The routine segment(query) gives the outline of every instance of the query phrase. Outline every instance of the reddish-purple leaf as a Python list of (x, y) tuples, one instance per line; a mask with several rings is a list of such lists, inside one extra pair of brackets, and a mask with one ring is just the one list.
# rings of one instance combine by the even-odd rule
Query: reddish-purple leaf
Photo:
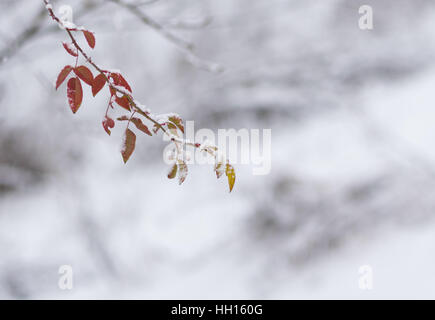
[(135, 149), (136, 137), (136, 136), (131, 130), (127, 128), (125, 134), (123, 147), (121, 152), (124, 163), (126, 163)]
[(92, 72), (85, 66), (82, 65), (75, 68), (74, 69), (75, 74), (86, 83), (91, 86), (93, 85), (94, 80)]
[(131, 87), (130, 86), (123, 76), (119, 73), (110, 73), (110, 77), (111, 77), (115, 86), (119, 86), (123, 87), (131, 93), (132, 91)]
[(115, 124), (114, 120), (107, 116), (106, 116), (102, 123), (104, 129), (108, 135), (111, 135), (111, 133), (110, 129), (114, 127), (115, 125)]
[(96, 41), (95, 38), (94, 34), (92, 32), (85, 30), (83, 30), (83, 33), (89, 46), (93, 49), (95, 46)]
[(128, 98), (125, 96), (124, 96), (120, 98), (116, 96), (115, 101), (116, 103), (125, 109), (129, 111), (131, 110), (130, 108), (130, 104)]
[(78, 51), (72, 44), (64, 42), (62, 42), (63, 46), (68, 53), (74, 57), (77, 57), (78, 55)]
[(148, 128), (145, 124), (143, 124), (142, 120), (139, 118), (133, 117), (131, 120), (131, 121), (137, 128), (138, 129), (150, 136), (152, 136), (152, 134)]
[(116, 90), (114, 89), (110, 86), (108, 86), (111, 96), (116, 96)]
[(129, 119), (130, 118), (125, 115), (122, 116), (117, 118), (118, 121), (122, 121), (129, 120)]
[(83, 97), (82, 86), (80, 81), (78, 78), (74, 77), (69, 80), (67, 84), (67, 92), (68, 102), (73, 113), (76, 113), (79, 108), (81, 105)]
[(57, 91), (58, 87), (62, 84), (73, 68), (72, 66), (68, 65), (66, 66), (65, 66), (59, 74), (57, 78), (56, 85), (56, 89)]
[(152, 134), (150, 130), (148, 128), (142, 121), (140, 118), (134, 117), (130, 118), (125, 115), (122, 116), (117, 118), (118, 121), (123, 121), (130, 120), (136, 127), (136, 128), (145, 133), (151, 136), (152, 136)]
[(103, 88), (106, 83), (106, 77), (102, 74), (98, 74), (94, 79), (92, 85), (92, 93), (94, 97), (98, 94), (99, 91)]

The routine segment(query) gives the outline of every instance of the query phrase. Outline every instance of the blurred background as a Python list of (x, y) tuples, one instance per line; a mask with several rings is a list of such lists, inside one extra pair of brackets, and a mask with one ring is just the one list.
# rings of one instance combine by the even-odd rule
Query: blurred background
[[(105, 90), (94, 99), (86, 87), (82, 108), (73, 116), (66, 102), (65, 84), (55, 92), (53, 83), (62, 67), (74, 61), (60, 45), (68, 37), (47, 16), (41, 0), (0, 0), (0, 299), (90, 298), (197, 299), (380, 298), (435, 298), (435, 147), (435, 3), (430, 0), (304, 0), (118, 0), (52, 0), (56, 13), (62, 4), (74, 8), (74, 22), (95, 31), (97, 44), (91, 55), (100, 65), (121, 70), (132, 86), (135, 97), (155, 113), (177, 112), (186, 120), (195, 120), (195, 128), (272, 128), (272, 172), (266, 176), (253, 176), (250, 165), (235, 165), (237, 178), (233, 192), (229, 194), (225, 179), (217, 180), (210, 165), (193, 165), (183, 186), (166, 178), (168, 167), (161, 158), (166, 143), (161, 138), (138, 135), (136, 151), (125, 166), (119, 153), (124, 125), (116, 126), (110, 138), (100, 125), (108, 100)], [(194, 44), (193, 52), (182, 48), (140, 19), (142, 13), (159, 23), (165, 31)], [(358, 26), (360, 5), (372, 5), (374, 17), (374, 30), (361, 30)], [(73, 270), (73, 290), (60, 290), (58, 267), (69, 264)], [(360, 266), (371, 266), (373, 289), (360, 289)]]

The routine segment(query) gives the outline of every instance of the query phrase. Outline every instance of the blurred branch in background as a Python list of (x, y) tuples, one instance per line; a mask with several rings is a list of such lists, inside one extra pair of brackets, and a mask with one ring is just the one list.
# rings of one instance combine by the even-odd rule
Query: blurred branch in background
[(210, 16), (206, 16), (195, 20), (185, 21), (187, 20), (181, 20), (175, 19), (167, 22), (165, 25), (166, 28), (177, 29), (183, 29), (187, 30), (198, 29), (206, 27), (212, 22), (212, 18)]
[(158, 32), (163, 36), (176, 45), (184, 49), (192, 51), (194, 49), (194, 45), (190, 42), (174, 34), (169, 31), (162, 25), (140, 10), (140, 6), (122, 1), (123, 0), (107, 0), (110, 2), (116, 3), (116, 4), (125, 8), (131, 13), (141, 20), (142, 22)]
[(44, 22), (45, 14), (45, 8), (41, 8), (31, 21), (30, 25), (26, 28), (16, 37), (13, 40), (9, 39), (5, 39), (7, 43), (5, 47), (0, 51), (0, 65), (16, 53), (26, 42), (35, 37), (36, 34), (38, 34)]
[[(135, 16), (142, 22), (156, 31), (175, 45), (176, 45), (178, 49), (182, 51), (186, 58), (186, 60), (196, 67), (203, 69), (210, 72), (221, 72), (224, 70), (223, 67), (216, 63), (211, 62), (204, 60), (197, 55), (194, 51), (194, 45), (190, 42), (173, 33), (165, 26), (161, 24), (143, 12), (140, 8), (140, 4), (134, 4), (128, 3), (122, 0), (108, 0), (126, 9)], [(197, 27), (204, 26), (208, 24), (207, 20), (205, 20), (201, 23), (196, 25)], [(182, 24), (178, 23), (179, 27)]]
[[(52, 26), (44, 27), (46, 20), (46, 10), (42, 5), (41, 8), (33, 18), (34, 19), (28, 19), (31, 21), (29, 25), (19, 32), (17, 36), (11, 39), (7, 38), (6, 35), (2, 35), (6, 43), (3, 48), (0, 49), (0, 66), (10, 58), (14, 57), (23, 46), (34, 39), (38, 36), (44, 33), (54, 32), (61, 30), (56, 26)], [(85, 1), (82, 7), (78, 9), (76, 13), (76, 17), (81, 17), (95, 10), (100, 7), (102, 3), (97, 0), (91, 0), (89, 1)], [(55, 3), (58, 1), (52, 1)]]

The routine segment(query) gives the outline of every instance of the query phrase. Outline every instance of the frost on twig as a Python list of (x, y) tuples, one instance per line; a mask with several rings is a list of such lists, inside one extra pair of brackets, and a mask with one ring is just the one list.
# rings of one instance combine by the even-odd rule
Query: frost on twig
[[(71, 41), (62, 43), (67, 53), (73, 57), (75, 61), (72, 65), (65, 66), (59, 74), (56, 83), (57, 90), (67, 78), (67, 95), (68, 103), (73, 113), (77, 113), (83, 102), (83, 85), (90, 85), (94, 98), (106, 86), (110, 95), (109, 101), (103, 118), (102, 125), (107, 134), (111, 135), (111, 129), (115, 127), (115, 120), (110, 116), (110, 111), (115, 108), (123, 108), (126, 114), (115, 119), (119, 122), (127, 122), (121, 152), (122, 158), (125, 164), (129, 160), (135, 149), (136, 141), (136, 135), (133, 128), (150, 136), (160, 131), (167, 136), (173, 145), (173, 158), (174, 162), (168, 175), (170, 179), (178, 177), (179, 184), (183, 184), (189, 171), (185, 160), (189, 157), (185, 150), (186, 145), (192, 146), (214, 157), (215, 161), (214, 170), (218, 179), (223, 173), (224, 160), (219, 154), (217, 147), (206, 142), (202, 144), (184, 139), (184, 121), (178, 114), (172, 113), (157, 115), (153, 115), (149, 109), (143, 107), (133, 96), (133, 91), (130, 85), (119, 70), (103, 68), (96, 64), (78, 43), (76, 35), (81, 33), (91, 50), (95, 48), (96, 40), (94, 33), (83, 27), (77, 27), (70, 21), (59, 19), (55, 14), (53, 8), (48, 0), (43, 0), (50, 16), (59, 26), (65, 30)], [(227, 161), (225, 165), (225, 172), (228, 178), (230, 193), (233, 188), (235, 180), (234, 168)], [(86, 65), (79, 65), (80, 55), (97, 71), (96, 76)], [(151, 123), (153, 129), (148, 128), (146, 120)]]

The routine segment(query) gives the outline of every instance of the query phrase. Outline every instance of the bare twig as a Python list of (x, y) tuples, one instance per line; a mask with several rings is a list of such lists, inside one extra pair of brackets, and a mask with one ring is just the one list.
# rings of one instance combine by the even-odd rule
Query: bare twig
[(178, 46), (185, 49), (191, 50), (194, 48), (193, 44), (186, 40), (174, 34), (169, 31), (162, 25), (152, 18), (139, 9), (137, 5), (125, 2), (121, 0), (108, 0), (118, 5), (127, 9), (131, 13), (141, 20), (144, 23), (158, 32), (163, 36)]
[(27, 28), (15, 38), (13, 42), (5, 46), (5, 48), (0, 51), (0, 64), (2, 64), (6, 59), (11, 57), (15, 52), (17, 52), (20, 47), (30, 39), (32, 38), (38, 33), (42, 26), (43, 19), (45, 16), (45, 10), (41, 9), (34, 17), (29, 27)]
[(147, 1), (138, 1), (135, 5), (139, 7), (139, 6), (143, 6), (152, 4), (157, 2), (160, 0), (149, 0)]
[(211, 62), (204, 60), (195, 54), (194, 49), (194, 45), (186, 40), (181, 38), (170, 31), (166, 27), (150, 17), (141, 10), (137, 5), (124, 2), (123, 0), (107, 0), (114, 3), (127, 9), (130, 13), (134, 15), (142, 22), (158, 32), (167, 39), (176, 45), (176, 47), (184, 53), (188, 62), (197, 67), (205, 70), (211, 72), (221, 72), (225, 69), (221, 65)]
[(195, 20), (188, 21), (190, 20), (181, 20), (177, 19), (169, 21), (170, 22), (165, 23), (165, 27), (169, 29), (180, 29), (189, 30), (203, 28), (207, 27), (212, 21), (212, 18), (208, 16), (205, 17), (201, 19)]

